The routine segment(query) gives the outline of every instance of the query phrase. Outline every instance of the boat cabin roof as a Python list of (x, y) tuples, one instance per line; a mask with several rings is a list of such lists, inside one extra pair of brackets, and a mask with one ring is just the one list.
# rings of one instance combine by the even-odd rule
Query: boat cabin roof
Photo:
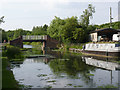
[(97, 29), (91, 33), (95, 33), (96, 31), (96, 33), (105, 34), (111, 33), (112, 34), (118, 34), (116, 33), (120, 32), (120, 30), (118, 30), (110, 28), (106, 28), (102, 29)]

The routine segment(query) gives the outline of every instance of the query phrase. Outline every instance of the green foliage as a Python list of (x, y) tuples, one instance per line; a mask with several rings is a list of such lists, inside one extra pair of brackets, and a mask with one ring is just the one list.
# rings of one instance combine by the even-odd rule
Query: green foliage
[(42, 43), (40, 42), (32, 42), (31, 44), (33, 48), (32, 49), (32, 53), (35, 54), (42, 54)]
[(8, 40), (13, 40), (14, 32), (16, 31), (9, 31), (11, 30), (7, 31), (7, 36)]
[(86, 8), (84, 12), (83, 10), (83, 15), (81, 15), (80, 19), (80, 23), (83, 27), (84, 26), (88, 27), (90, 19), (91, 18), (93, 18), (93, 13), (95, 13), (95, 7), (92, 6), (92, 4), (89, 4), (87, 10)]
[(0, 28), (0, 37), (2, 37), (2, 41), (3, 43), (5, 39), (7, 41), (8, 40), (7, 35), (7, 34), (4, 30)]
[(0, 24), (6, 22), (3, 20), (4, 16), (3, 15), (0, 19)]
[(32, 35), (47, 35), (47, 31), (48, 25), (45, 24), (44, 26), (39, 26), (33, 27), (32, 31)]
[(51, 21), (50, 25), (47, 30), (47, 34), (51, 36), (53, 38), (57, 38), (55, 39), (59, 40), (63, 31), (63, 27), (65, 23), (65, 21), (61, 19), (60, 18), (55, 16), (55, 18)]
[(13, 74), (10, 70), (9, 68), (11, 67), (9, 67), (10, 65), (7, 59), (8, 58), (2, 58), (2, 88), (3, 90), (6, 89), (10, 88), (9, 89), (11, 88), (12, 89), (16, 89), (17, 90), (18, 86), (19, 88), (18, 83), (15, 79)]
[(83, 28), (76, 28), (75, 32), (74, 30), (73, 33), (74, 36), (73, 37), (76, 41), (77, 43), (82, 42), (84, 42), (85, 36), (84, 38), (85, 34), (85, 30), (84, 32)]
[(69, 51), (69, 48), (82, 49), (84, 44), (86, 43), (65, 43), (63, 48), (65, 49), (63, 50)]
[(88, 27), (89, 23), (89, 18), (92, 18), (93, 13), (95, 13), (95, 9), (91, 4), (88, 5), (88, 9), (84, 9), (86, 10), (83, 12), (85, 14), (81, 15), (81, 18), (80, 23), (78, 20), (76, 16), (72, 16), (71, 18), (61, 19), (60, 18), (55, 16), (55, 17), (50, 24), (50, 25), (47, 30), (47, 34), (56, 39), (63, 42), (63, 43), (67, 42), (72, 43), (80, 43), (88, 41), (89, 36), (89, 32), (95, 29), (96, 27), (92, 25)]
[[(77, 34), (73, 33), (79, 29), (76, 29), (80, 27), (79, 26), (78, 22), (77, 17), (73, 17), (65, 19), (65, 25), (63, 26), (62, 37), (64, 37), (64, 40), (68, 42), (76, 42), (76, 38), (74, 38), (74, 34), (75, 35)], [(81, 37), (80, 36), (80, 38), (81, 38)]]
[(33, 48), (31, 49), (24, 49), (27, 51), (24, 51), (24, 55), (25, 57), (32, 56), (37, 56), (43, 54), (42, 47), (42, 43), (41, 42), (37, 42), (27, 43), (25, 41), (25, 44), (30, 45), (32, 45)]
[(31, 32), (26, 30), (20, 29), (15, 29), (17, 30), (9, 31), (11, 30), (7, 31), (7, 34), (8, 40), (12, 40), (18, 38), (19, 36), (26, 35), (29, 33), (30, 35)]
[(109, 85), (98, 86), (98, 88), (119, 88), (113, 85), (111, 85), (107, 84)]
[(94, 76), (94, 74), (88, 73), (86, 74), (89, 76)]
[(72, 43), (71, 45), (70, 43), (70, 48), (82, 49), (83, 47), (82, 46), (86, 43), (79, 43), (75, 44), (77, 43)]
[(23, 57), (22, 53), (19, 48), (8, 45), (7, 48), (6, 52), (6, 56), (7, 56), (9, 60), (14, 59), (22, 59)]
[(67, 51), (69, 51), (70, 46), (67, 42), (67, 45), (65, 42), (64, 47), (64, 49)]
[[(120, 21), (116, 22), (112, 22), (112, 28), (115, 29), (120, 29)], [(102, 28), (109, 28), (110, 27), (110, 23), (107, 23), (103, 24), (97, 27), (101, 29)]]
[(97, 27), (98, 29), (99, 25), (89, 25), (87, 28), (87, 29), (89, 33), (95, 30), (96, 30)]
[(46, 35), (47, 33), (48, 24), (47, 26), (46, 24), (43, 26), (39, 26), (33, 27), (32, 31), (24, 30), (20, 28), (21, 29), (11, 30), (10, 30), (6, 32), (8, 40), (12, 40), (18, 38), (19, 36), (26, 35)]
[(31, 45), (31, 42), (23, 42), (23, 45)]
[(65, 43), (67, 42), (71, 43), (69, 42), (83, 42), (84, 37), (85, 38), (83, 27), (82, 29), (80, 25), (79, 25), (77, 17), (72, 16), (74, 17), (63, 19), (58, 18), (60, 17), (55, 17), (55, 19), (53, 19), (50, 25), (47, 30), (48, 35), (49, 35), (54, 38)]
[(69, 76), (77, 76), (79, 72), (80, 73), (82, 73), (80, 74), (84, 76), (83, 77), (88, 78), (91, 77), (86, 74), (89, 73), (90, 69), (92, 71), (94, 71), (94, 67), (89, 67), (91, 66), (87, 65), (83, 62), (80, 61), (82, 60), (81, 57), (75, 57), (71, 55), (69, 56), (70, 55), (65, 55), (64, 53), (64, 57), (61, 58), (63, 59), (55, 59), (50, 62), (49, 65), (53, 72), (54, 73), (59, 76), (64, 72), (65, 73)]
[[(46, 35), (47, 33), (47, 29), (48, 25), (44, 24), (46, 25), (42, 26), (33, 27), (32, 32), (30, 31), (24, 30), (22, 29), (10, 30), (6, 32), (7, 38), (8, 40), (12, 40), (18, 38), (19, 36), (26, 35)], [(4, 36), (5, 36), (5, 35), (4, 34)]]
[[(102, 28), (109, 28), (110, 24), (111, 23), (108, 23), (100, 25), (89, 25), (90, 19), (91, 18), (93, 18), (93, 13), (95, 13), (95, 7), (93, 7), (91, 3), (90, 5), (89, 3), (88, 8), (83, 11), (83, 16), (82, 14), (79, 21), (78, 18), (79, 17), (74, 16), (63, 19), (60, 18), (56, 16), (55, 17), (51, 22), (49, 28), (46, 24), (43, 26), (34, 26), (32, 30), (33, 31), (27, 31), (22, 29), (18, 29), (13, 31), (6, 31), (8, 32), (3, 31), (3, 41), (5, 38), (5, 40), (9, 39), (7, 40), (12, 40), (17, 38), (21, 35), (48, 35), (53, 38), (55, 38), (55, 39), (60, 41), (60, 43), (85, 43), (89, 41), (89, 34), (97, 28), (101, 29)], [(120, 22), (113, 22), (112, 24), (112, 28), (115, 29), (120, 29)], [(1, 20), (2, 23), (4, 17), (2, 17)]]
[(32, 45), (33, 48), (31, 49), (41, 50), (42, 44), (41, 42), (33, 42), (29, 45)]
[(19, 38), (17, 37), (24, 35), (28, 35), (26, 34), (30, 31), (26, 31), (22, 29), (18, 29), (14, 31), (14, 36), (13, 37), (14, 39)]
[(6, 33), (8, 40), (12, 40), (18, 38), (19, 36), (26, 35), (46, 35), (47, 33), (48, 24), (47, 26), (46, 24), (43, 26), (39, 26), (33, 27), (32, 31), (25, 30), (21, 29), (11, 30), (7, 31)]

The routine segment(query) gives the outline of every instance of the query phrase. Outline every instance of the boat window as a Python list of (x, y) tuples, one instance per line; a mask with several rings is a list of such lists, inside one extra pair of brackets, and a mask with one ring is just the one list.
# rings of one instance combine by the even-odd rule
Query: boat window
[(120, 47), (120, 44), (115, 44), (115, 47)]

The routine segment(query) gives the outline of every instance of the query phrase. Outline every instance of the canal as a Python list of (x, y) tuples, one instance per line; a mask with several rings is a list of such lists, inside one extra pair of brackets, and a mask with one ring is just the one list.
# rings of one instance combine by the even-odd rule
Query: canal
[(11, 63), (11, 67), (15, 78), (19, 83), (19, 84), (33, 88), (96, 88), (100, 86), (104, 86), (111, 85), (117, 87), (118, 87), (118, 78), (119, 68), (117, 64), (109, 62), (105, 60), (98, 60), (91, 57), (85, 57), (81, 55), (76, 55), (71, 53), (54, 51), (51, 51), (46, 53), (46, 55), (47, 55), (55, 57), (55, 58), (42, 57), (36, 58), (25, 58), (23, 62), (16, 63), (18, 62)]

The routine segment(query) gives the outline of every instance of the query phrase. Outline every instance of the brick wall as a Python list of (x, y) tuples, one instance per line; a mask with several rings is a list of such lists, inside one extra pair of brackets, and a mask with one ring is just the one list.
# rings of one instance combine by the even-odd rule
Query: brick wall
[(23, 43), (22, 36), (20, 36), (20, 37), (9, 42), (9, 44), (15, 46), (23, 48)]
[(57, 46), (59, 43), (60, 42), (54, 39), (49, 36), (47, 36), (46, 47), (53, 48), (57, 48)]

